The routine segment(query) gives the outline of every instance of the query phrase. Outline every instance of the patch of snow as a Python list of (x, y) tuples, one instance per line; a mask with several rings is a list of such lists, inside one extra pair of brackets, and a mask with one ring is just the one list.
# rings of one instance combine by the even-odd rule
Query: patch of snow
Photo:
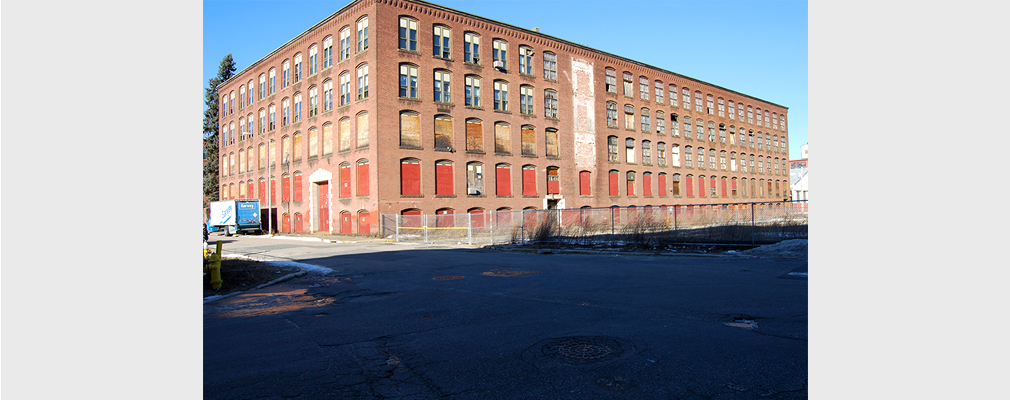
[(227, 254), (222, 257), (229, 258), (238, 258), (267, 263), (272, 265), (293, 267), (300, 268), (309, 272), (313, 272), (323, 274), (329, 273), (333, 271), (331, 268), (308, 264), (289, 261), (268, 260), (236, 254)]

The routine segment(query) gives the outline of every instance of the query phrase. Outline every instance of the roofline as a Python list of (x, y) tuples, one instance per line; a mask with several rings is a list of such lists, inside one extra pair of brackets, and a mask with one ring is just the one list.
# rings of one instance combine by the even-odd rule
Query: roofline
[[(465, 17), (500, 26), (565, 44), (584, 50), (662, 72), (724, 90), (742, 96), (783, 108), (788, 111), (788, 107), (707, 82), (671, 71), (583, 45), (542, 33), (458, 10), (421, 0), (396, 0), (429, 7), (443, 11), (457, 14)], [(222, 83), (217, 88), (221, 87), (243, 73), (258, 65), (265, 60), (327, 22), (341, 14), (349, 8), (365, 0), (355, 0), (287, 42)]]

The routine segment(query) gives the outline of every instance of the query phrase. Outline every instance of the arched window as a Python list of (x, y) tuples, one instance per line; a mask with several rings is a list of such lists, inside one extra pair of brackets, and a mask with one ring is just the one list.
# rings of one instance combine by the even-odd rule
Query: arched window
[(484, 195), (483, 174), (483, 164), (479, 162), (470, 162), (466, 164), (467, 176), (467, 195)]
[(511, 153), (510, 138), (510, 125), (505, 122), (496, 122), (494, 126), (495, 130), (495, 154), (510, 155)]
[(402, 148), (421, 149), (419, 113), (407, 110), (400, 112), (400, 147)]
[(356, 162), (356, 176), (357, 174), (356, 184), (357, 196), (368, 196), (370, 187), (369, 182), (369, 163), (365, 158)]
[(466, 119), (466, 149), (468, 152), (483, 153), (483, 146), (482, 123), (481, 119), (472, 118)]
[(435, 162), (435, 176), (436, 186), (435, 195), (453, 195), (454, 193), (453, 165), (452, 161), (446, 160), (440, 160)]
[(536, 144), (535, 131), (533, 125), (523, 125), (521, 128), (521, 153), (523, 156), (536, 157)]
[(510, 172), (511, 166), (505, 163), (500, 163), (495, 166), (495, 175), (496, 195), (501, 196), (511, 196), (511, 176)]
[(417, 51), (417, 33), (418, 25), (416, 20), (410, 17), (404, 16), (399, 17), (399, 35), (398, 48), (400, 49), (412, 51)]
[(356, 148), (361, 149), (369, 146), (369, 118), (367, 111), (361, 111), (356, 116)]
[(625, 142), (626, 152), (626, 163), (635, 163), (635, 152), (634, 154), (635, 140), (632, 138), (626, 138)]
[(617, 103), (613, 101), (607, 101), (606, 106), (607, 126), (616, 128), (618, 126), (617, 107)]
[(557, 129), (552, 128), (548, 128), (545, 130), (546, 156), (549, 158), (557, 158), (560, 156), (559, 152), (558, 133)]
[(626, 174), (626, 179), (627, 187), (626, 196), (635, 196), (635, 186), (636, 176), (634, 171), (628, 171)]
[(493, 51), (493, 63), (492, 67), (501, 71), (507, 71), (507, 51), (508, 43), (503, 40), (499, 39), (494, 39), (492, 51)]
[(451, 116), (445, 115), (436, 115), (434, 121), (434, 136), (435, 150), (440, 151), (453, 151), (452, 145), (453, 143), (452, 120)]
[(368, 32), (369, 24), (368, 17), (364, 16), (357, 21), (357, 51), (360, 52), (368, 49), (368, 44), (369, 36)]
[(608, 161), (613, 162), (619, 162), (618, 138), (615, 136), (608, 136)]
[(451, 74), (448, 70), (440, 69), (435, 69), (434, 74), (433, 85), (434, 101), (438, 102), (451, 103), (450, 88)]
[(473, 32), (464, 32), (464, 62), (475, 64), (479, 64), (480, 35)]
[(520, 74), (532, 75), (532, 61), (534, 53), (532, 48), (528, 46), (522, 45), (518, 47), (519, 57), (519, 70)]
[(414, 158), (401, 159), (401, 195), (421, 195), (421, 174), (420, 161)]
[(433, 25), (433, 56), (448, 59), (450, 58), (450, 28), (443, 25)]

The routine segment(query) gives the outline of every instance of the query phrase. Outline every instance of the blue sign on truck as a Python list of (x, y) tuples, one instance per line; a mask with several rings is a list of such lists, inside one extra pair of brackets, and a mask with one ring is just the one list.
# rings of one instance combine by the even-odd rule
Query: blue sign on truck
[(230, 236), (234, 233), (248, 231), (262, 231), (260, 215), (259, 201), (254, 199), (242, 200), (228, 200), (212, 202), (210, 205), (210, 212), (208, 226), (216, 228), (215, 230), (224, 230), (226, 236)]

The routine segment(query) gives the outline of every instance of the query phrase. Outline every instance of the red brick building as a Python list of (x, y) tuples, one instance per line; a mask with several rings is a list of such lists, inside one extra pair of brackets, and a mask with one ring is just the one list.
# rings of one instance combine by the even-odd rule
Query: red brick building
[(259, 198), (267, 208), (267, 171), (273, 178), (270, 205), (277, 217), (276, 231), (376, 234), (380, 214), (453, 214), (507, 210), (778, 201), (790, 198), (786, 107), (671, 72), (543, 34), (421, 1), (405, 0), (360, 0), (353, 2), (221, 84), (221, 198)]

